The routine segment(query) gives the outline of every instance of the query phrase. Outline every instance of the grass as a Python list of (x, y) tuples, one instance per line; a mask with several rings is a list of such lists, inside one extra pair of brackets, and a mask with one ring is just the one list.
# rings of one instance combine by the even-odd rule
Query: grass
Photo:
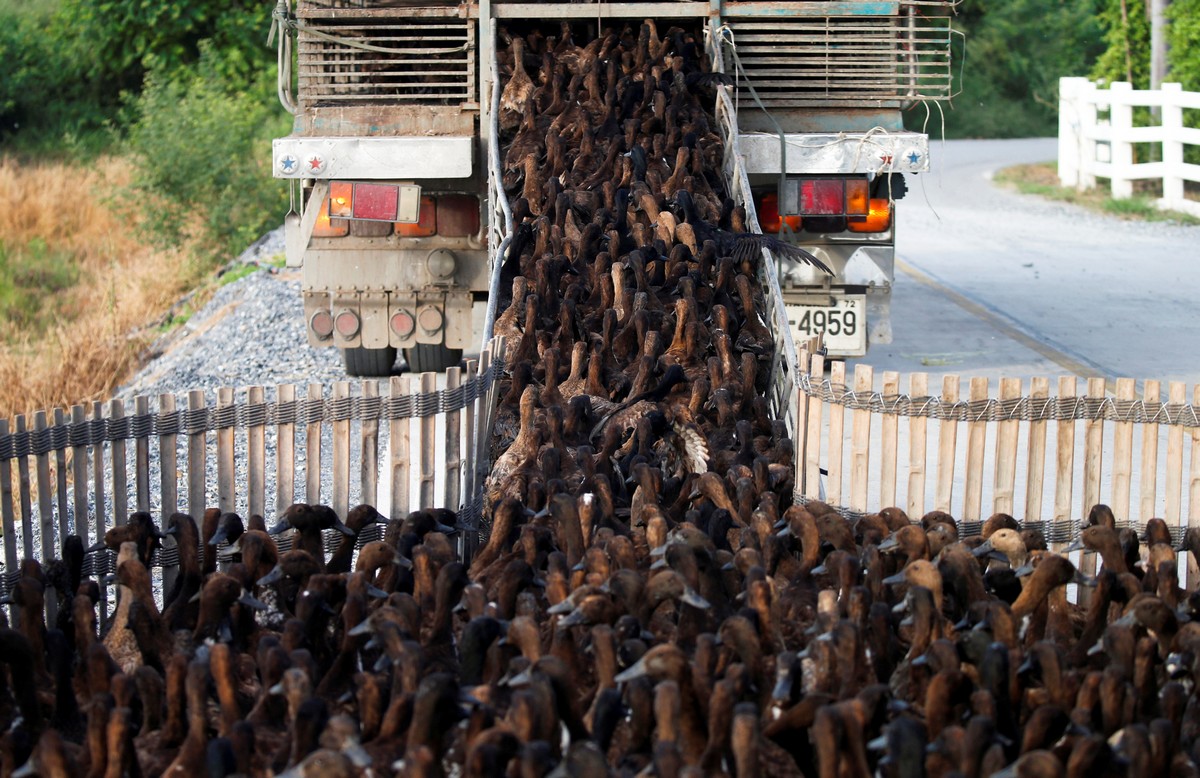
[(1200, 219), (1182, 212), (1158, 209), (1155, 205), (1153, 193), (1136, 193), (1134, 197), (1126, 199), (1115, 199), (1108, 194), (1106, 184), (1080, 193), (1072, 188), (1062, 187), (1059, 183), (1056, 164), (1049, 162), (1014, 166), (998, 170), (994, 177), (995, 182), (1014, 188), (1023, 193), (1075, 204), (1093, 211), (1130, 220), (1178, 223), (1188, 225), (1200, 225)]
[(129, 184), (130, 167), (126, 161), (112, 157), (98, 158), (85, 165), (62, 162), (19, 164), (11, 157), (0, 157), (0, 386), (0, 417), (103, 399), (133, 370), (154, 334), (154, 325), (183, 292), (195, 286), (204, 273), (184, 252), (146, 249), (137, 232), (138, 210), (120, 206), (114, 194)]

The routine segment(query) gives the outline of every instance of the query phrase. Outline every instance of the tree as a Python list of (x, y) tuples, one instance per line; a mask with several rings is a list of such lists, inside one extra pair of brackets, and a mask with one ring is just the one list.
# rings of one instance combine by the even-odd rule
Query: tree
[(1060, 76), (1086, 74), (1102, 47), (1097, 43), (1101, 32), (1094, 15), (1096, 0), (1012, 0), (1002, 3), (990, 3), (983, 0), (967, 0), (960, 7), (955, 26), (966, 31), (966, 43), (960, 94), (954, 99), (952, 112), (947, 115), (947, 133), (954, 136), (1013, 137), (1054, 134), (1057, 120), (1057, 89)]

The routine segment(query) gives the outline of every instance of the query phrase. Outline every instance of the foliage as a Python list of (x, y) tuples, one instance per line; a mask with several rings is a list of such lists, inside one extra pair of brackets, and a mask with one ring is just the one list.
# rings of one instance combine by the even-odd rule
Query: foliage
[(1097, 60), (1092, 72), (1094, 78), (1111, 81), (1129, 81), (1137, 88), (1148, 88), (1150, 68), (1150, 26), (1145, 3), (1131, 0), (1102, 0), (1097, 16), (1105, 32), (1103, 38), (1106, 47)]
[(79, 48), (88, 52), (88, 77), (119, 90), (139, 89), (144, 75), (152, 69), (168, 73), (195, 63), (200, 57), (202, 40), (222, 54), (218, 70), (225, 77), (245, 83), (274, 60), (273, 51), (265, 43), (272, 7), (261, 0), (110, 0), (64, 0), (57, 20)]
[(82, 61), (70, 55), (67, 44), (50, 32), (49, 26), (53, 17), (50, 9), (40, 6), (18, 9), (0, 7), (0, 62), (4, 63), (4, 77), (0, 79), (0, 139), (11, 145), (13, 136), (22, 130), (25, 136), (43, 137), (47, 128), (55, 128), (55, 137), (99, 126), (103, 121), (102, 102), (84, 79)]
[(129, 146), (136, 159), (135, 189), (151, 235), (166, 245), (181, 245), (191, 239), (200, 240), (200, 254), (209, 257), (239, 250), (276, 223), (286, 204), (286, 188), (272, 179), (268, 152), (272, 138), (288, 134), (290, 120), (274, 99), (274, 72), (263, 73), (250, 88), (234, 88), (222, 73), (223, 61), (214, 49), (204, 43), (198, 64), (168, 73), (164, 66), (149, 72), (143, 92), (131, 104), (136, 116), (129, 133)]
[(0, 323), (5, 333), (9, 333), (41, 329), (60, 312), (55, 308), (69, 309), (73, 306), (65, 305), (62, 294), (72, 288), (80, 278), (80, 268), (68, 252), (51, 249), (43, 239), (34, 239), (27, 245), (14, 250), (0, 242)]
[[(1169, 50), (1169, 80), (1180, 82), (1186, 91), (1200, 91), (1200, 0), (1174, 0), (1167, 10), (1169, 25), (1167, 31)], [(1200, 126), (1193, 121), (1189, 126)]]
[(1020, 137), (1056, 133), (1058, 78), (1065, 75), (1083, 75), (1099, 51), (1099, 30), (1093, 14), (1095, 0), (1012, 0), (1002, 3), (990, 3), (983, 0), (966, 0), (960, 7), (955, 26), (966, 31), (965, 61), (960, 50), (955, 52), (956, 60), (964, 63), (960, 91), (945, 119), (948, 137)]

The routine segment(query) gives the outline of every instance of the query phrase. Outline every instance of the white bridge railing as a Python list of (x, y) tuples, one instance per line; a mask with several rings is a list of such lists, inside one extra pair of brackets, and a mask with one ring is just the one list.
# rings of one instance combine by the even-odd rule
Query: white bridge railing
[[(1200, 183), (1200, 165), (1185, 163), (1184, 145), (1200, 145), (1200, 131), (1195, 120), (1185, 123), (1184, 109), (1200, 110), (1200, 92), (1184, 92), (1179, 83), (1164, 83), (1160, 90), (1135, 90), (1128, 82), (1114, 82), (1105, 90), (1087, 78), (1060, 78), (1059, 144), (1058, 163), (1061, 185), (1082, 190), (1095, 187), (1097, 178), (1110, 179), (1113, 198), (1132, 198), (1134, 180), (1159, 179), (1162, 183), (1162, 197), (1155, 203), (1159, 208), (1181, 211), (1200, 217), (1200, 202), (1184, 198), (1185, 182)], [(1162, 143), (1161, 161), (1134, 162), (1134, 143)], [(1134, 107), (1158, 108), (1160, 124), (1146, 127), (1134, 126)]]

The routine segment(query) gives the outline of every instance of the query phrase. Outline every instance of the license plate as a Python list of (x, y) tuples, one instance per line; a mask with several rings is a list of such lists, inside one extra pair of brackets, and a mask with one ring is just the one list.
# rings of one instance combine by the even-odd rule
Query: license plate
[(867, 336), (867, 325), (864, 295), (833, 296), (829, 305), (787, 304), (786, 309), (790, 326), (797, 342), (808, 340), (820, 333), (824, 333), (824, 344), (829, 354), (837, 356), (862, 356), (866, 354)]

